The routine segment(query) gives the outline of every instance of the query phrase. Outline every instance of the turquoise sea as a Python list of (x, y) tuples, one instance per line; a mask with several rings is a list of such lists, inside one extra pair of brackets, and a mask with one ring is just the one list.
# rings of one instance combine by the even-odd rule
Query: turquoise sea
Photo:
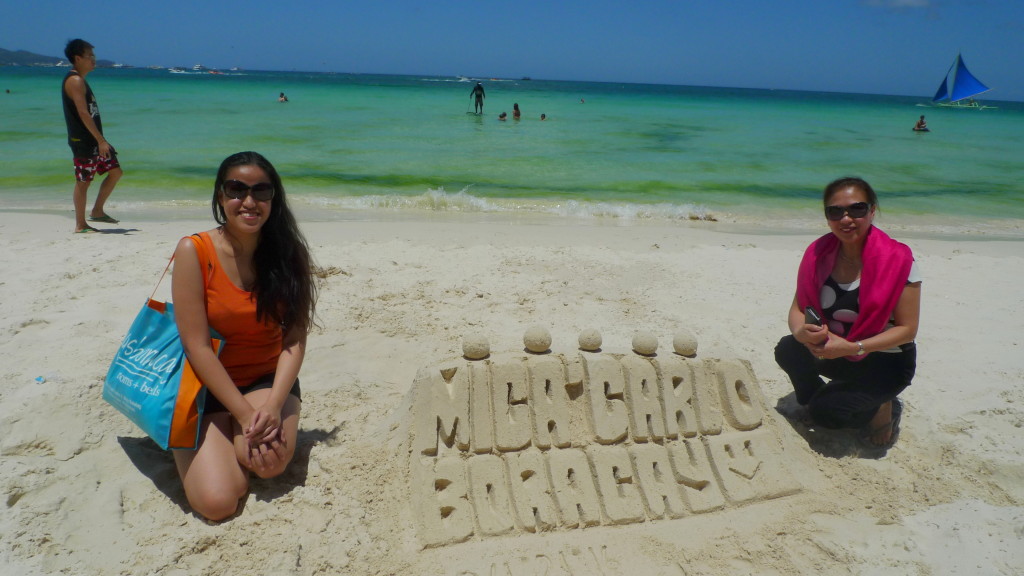
[[(216, 167), (226, 155), (249, 148), (266, 154), (282, 173), (289, 196), (305, 219), (341, 220), (382, 214), (460, 213), (492, 218), (540, 216), (618, 224), (672, 220), (710, 219), (756, 227), (821, 227), (819, 191), (830, 179), (845, 175), (862, 175), (880, 192), (884, 226), (940, 234), (1024, 238), (1024, 103), (984, 100), (993, 110), (950, 110), (927, 106), (930, 98), (632, 84), (281, 72), (175, 73), (144, 69), (99, 69), (88, 76), (101, 108), (106, 136), (117, 149), (125, 174), (108, 207), (123, 220), (205, 215)], [(0, 152), (3, 158), (0, 210), (69, 212), (73, 172), (60, 105), (59, 86), (66, 69), (0, 67)], [(472, 114), (470, 91), (478, 79), (488, 92), (483, 116)], [(511, 113), (514, 102), (524, 111), (522, 120), (498, 121), (499, 112)], [(932, 132), (923, 134), (910, 130), (919, 115), (925, 113)], [(283, 90), (291, 102), (276, 102)]]

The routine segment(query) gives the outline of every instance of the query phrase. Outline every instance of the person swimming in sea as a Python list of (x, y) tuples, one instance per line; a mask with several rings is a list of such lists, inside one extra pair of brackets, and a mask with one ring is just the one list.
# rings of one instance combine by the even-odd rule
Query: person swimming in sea
[(928, 132), (930, 131), (925, 120), (925, 116), (921, 115), (919, 119), (913, 128), (914, 131), (921, 132)]

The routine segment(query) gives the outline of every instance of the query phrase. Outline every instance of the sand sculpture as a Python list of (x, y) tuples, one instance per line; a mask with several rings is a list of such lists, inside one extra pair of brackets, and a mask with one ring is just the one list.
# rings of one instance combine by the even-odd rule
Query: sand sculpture
[(542, 326), (536, 325), (527, 329), (524, 335), (523, 342), (527, 351), (539, 354), (548, 353), (552, 340), (550, 334), (547, 329)]
[(463, 353), (465, 358), (471, 360), (480, 360), (486, 358), (490, 353), (490, 346), (486, 337), (479, 333), (475, 333), (466, 336), (463, 341)]
[(595, 329), (586, 329), (580, 332), (578, 340), (580, 350), (592, 352), (600, 352), (603, 339), (601, 333)]
[(765, 424), (768, 416), (760, 389), (747, 361), (695, 358), (697, 340), (688, 331), (675, 335), (672, 353), (657, 353), (657, 340), (651, 333), (639, 333), (633, 342), (634, 354), (600, 352), (601, 334), (589, 329), (579, 335), (580, 350), (569, 354), (552, 354), (550, 333), (537, 325), (524, 334), (525, 352), (492, 356), (486, 338), (474, 334), (464, 342), (464, 357), (419, 370), (410, 393), (409, 452), (409, 490), (421, 546), (442, 546), (493, 536), (679, 519), (797, 493), (801, 489), (785, 468), (780, 440)]

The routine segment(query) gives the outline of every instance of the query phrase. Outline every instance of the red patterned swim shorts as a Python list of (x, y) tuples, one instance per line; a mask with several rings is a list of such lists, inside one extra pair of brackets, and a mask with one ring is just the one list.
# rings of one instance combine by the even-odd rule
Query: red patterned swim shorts
[(115, 153), (108, 158), (98, 155), (90, 157), (74, 157), (75, 174), (78, 181), (85, 182), (91, 182), (96, 175), (102, 175), (120, 166)]

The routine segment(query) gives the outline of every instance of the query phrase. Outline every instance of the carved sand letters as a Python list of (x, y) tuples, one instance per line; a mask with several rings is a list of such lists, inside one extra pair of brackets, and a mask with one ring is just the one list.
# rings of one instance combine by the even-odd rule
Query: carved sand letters
[(582, 352), (573, 355), (523, 354), (474, 360), (460, 359), (418, 372), (413, 388), (413, 412), (410, 427), (410, 489), (419, 537), (425, 547), (448, 545), (478, 537), (676, 519), (794, 493), (800, 488), (785, 469), (781, 443), (764, 425), (765, 413), (759, 387), (747, 363), (736, 360), (691, 359), (677, 355), (651, 356)]

